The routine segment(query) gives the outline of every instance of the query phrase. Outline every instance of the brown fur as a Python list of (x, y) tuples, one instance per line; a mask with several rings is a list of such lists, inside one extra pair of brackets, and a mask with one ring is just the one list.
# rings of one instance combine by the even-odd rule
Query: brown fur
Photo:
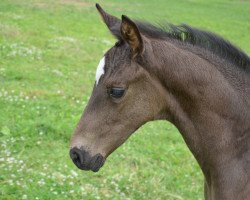
[[(71, 142), (71, 147), (84, 149), (92, 156), (100, 154), (105, 158), (123, 143), (137, 129), (148, 121), (161, 119), (170, 121), (176, 126), (182, 135), (187, 145), (197, 160), (204, 174), (205, 180), (205, 200), (250, 200), (250, 74), (224, 59), (199, 46), (193, 46), (171, 39), (160, 39), (141, 33), (134, 23), (127, 18), (122, 21), (104, 12), (98, 5), (97, 7), (111, 32), (115, 35), (121, 30), (130, 30), (126, 37), (122, 32), (118, 38), (122, 41), (106, 53), (105, 74), (101, 77), (99, 85), (94, 86), (92, 95), (73, 136)], [(116, 99), (109, 96), (107, 90), (113, 87), (120, 87), (126, 89), (123, 98)]]

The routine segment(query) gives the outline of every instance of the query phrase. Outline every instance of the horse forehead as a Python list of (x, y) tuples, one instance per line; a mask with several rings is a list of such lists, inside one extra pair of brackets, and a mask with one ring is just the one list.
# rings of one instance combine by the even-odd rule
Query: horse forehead
[(96, 85), (98, 85), (98, 83), (102, 75), (104, 75), (105, 71), (104, 72), (105, 61), (105, 57), (103, 57), (100, 61), (97, 67), (96, 72)]

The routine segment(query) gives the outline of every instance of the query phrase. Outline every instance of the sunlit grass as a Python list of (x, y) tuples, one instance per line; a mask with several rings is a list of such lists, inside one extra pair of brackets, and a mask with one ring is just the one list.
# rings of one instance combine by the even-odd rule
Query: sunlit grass
[[(25, 1), (17, 0), (1, 0), (0, 5), (0, 199), (133, 199), (167, 199), (171, 200), (182, 199), (203, 199), (203, 189), (202, 174), (195, 160), (175, 127), (167, 122), (150, 122), (137, 131), (129, 140), (110, 156), (103, 168), (97, 173), (81, 171), (76, 168), (71, 161), (68, 154), (70, 137), (88, 100), (93, 86), (96, 66), (105, 51), (113, 45), (115, 41), (111, 36), (95, 10), (94, 1), (62, 0), (29, 0)], [(250, 3), (246, 1), (200, 1), (196, 0), (184, 1), (165, 0), (153, 1), (112, 1), (99, 2), (109, 11), (117, 15), (126, 14), (133, 18), (146, 19), (157, 22), (163, 19), (176, 23), (185, 22), (220, 34), (239, 46), (247, 52), (250, 52), (249, 40), (250, 20)]]

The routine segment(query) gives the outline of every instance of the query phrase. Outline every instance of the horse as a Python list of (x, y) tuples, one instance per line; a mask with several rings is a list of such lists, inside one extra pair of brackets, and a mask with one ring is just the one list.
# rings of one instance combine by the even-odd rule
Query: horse
[(75, 165), (82, 170), (91, 170), (96, 173), (103, 165), (106, 159), (111, 153), (128, 139), (131, 134), (148, 121), (159, 120), (166, 120), (175, 125), (183, 137), (185, 142), (197, 161), (204, 175), (204, 195), (206, 200), (250, 200), (250, 57), (244, 52), (216, 34), (198, 29), (184, 24), (178, 25), (167, 24), (159, 26), (147, 22), (135, 21), (124, 15), (118, 18), (107, 13), (100, 5), (95, 5), (102, 19), (111, 33), (117, 40), (114, 46), (108, 50), (100, 61), (96, 71), (96, 79), (91, 96), (71, 139), (70, 146), (70, 156)]

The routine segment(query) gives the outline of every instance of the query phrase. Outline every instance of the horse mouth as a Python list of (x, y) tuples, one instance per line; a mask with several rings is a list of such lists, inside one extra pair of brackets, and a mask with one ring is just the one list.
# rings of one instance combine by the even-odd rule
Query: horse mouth
[(82, 170), (88, 171), (90, 170), (94, 172), (98, 172), (102, 166), (103, 166), (105, 162), (105, 158), (100, 154), (96, 154), (95, 156), (91, 157), (89, 153), (86, 151), (75, 147), (70, 150), (70, 156), (73, 162), (78, 168)]

